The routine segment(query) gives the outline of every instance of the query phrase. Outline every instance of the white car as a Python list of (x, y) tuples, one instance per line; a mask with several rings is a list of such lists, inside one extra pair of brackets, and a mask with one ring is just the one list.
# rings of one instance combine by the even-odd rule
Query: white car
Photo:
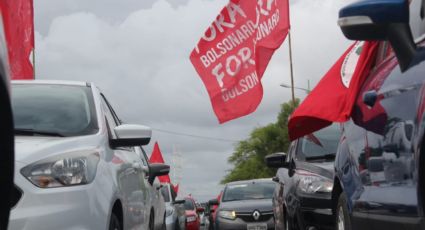
[(176, 200), (177, 195), (175, 191), (174, 191), (169, 183), (167, 183), (162, 185), (161, 191), (165, 201), (166, 207), (166, 230), (185, 230), (185, 226), (186, 220), (185, 211), (183, 205), (186, 202), (183, 200)]
[(160, 229), (163, 225), (163, 217), (155, 217), (156, 208), (152, 198), (153, 182), (157, 176), (169, 174), (169, 166), (161, 164), (148, 165), (146, 155), (141, 147), (149, 143), (151, 136), (151, 128), (139, 125), (123, 124), (103, 95), (94, 84), (82, 82), (48, 81), (12, 81), (12, 107), (14, 111), (15, 133), (15, 184), (18, 197), (11, 212), (9, 230), (83, 230)]

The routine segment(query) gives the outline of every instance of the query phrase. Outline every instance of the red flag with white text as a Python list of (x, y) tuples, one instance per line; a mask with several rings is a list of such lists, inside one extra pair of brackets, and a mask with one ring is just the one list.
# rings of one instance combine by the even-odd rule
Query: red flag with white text
[[(155, 142), (154, 148), (152, 152), (151, 156), (149, 160), (150, 163), (165, 163), (165, 161), (164, 160), (158, 144), (158, 142)], [(171, 183), (171, 181), (169, 175), (165, 175), (163, 176), (159, 176), (158, 178), (161, 184), (162, 183)]]
[(293, 140), (321, 129), (335, 122), (343, 122), (349, 119), (359, 90), (369, 73), (374, 60), (378, 44), (377, 42), (356, 42), (350, 46), (326, 74), (317, 85), (309, 94), (298, 108), (294, 112), (289, 119), (288, 130), (290, 139)]
[(204, 34), (190, 56), (191, 61), (206, 87), (211, 100), (213, 109), (220, 123), (244, 116), (255, 111), (261, 101), (263, 94), (261, 79), (266, 68), (274, 52), (282, 43), (288, 34), (289, 26), (289, 5), (288, 0), (230, 0)]
[(3, 21), (6, 40), (8, 47), (8, 52), (10, 69), (11, 79), (34, 79), (34, 71), (33, 64), (31, 61), (32, 57), (32, 53), (34, 50), (34, 23), (33, 0), (0, 0), (0, 7)]

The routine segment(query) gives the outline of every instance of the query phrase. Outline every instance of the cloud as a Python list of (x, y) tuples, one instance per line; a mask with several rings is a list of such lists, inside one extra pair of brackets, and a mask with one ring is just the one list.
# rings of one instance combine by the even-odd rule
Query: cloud
[[(183, 162), (181, 188), (183, 193), (191, 193), (204, 199), (216, 196), (220, 188), (219, 182), (230, 167), (226, 161), (232, 152), (235, 142), (179, 136), (158, 131), (158, 129), (219, 138), (229, 140), (240, 140), (248, 137), (252, 129), (275, 121), (281, 103), (290, 100), (290, 91), (278, 85), (283, 82), (290, 83), (287, 41), (276, 53), (263, 77), (264, 95), (263, 101), (255, 113), (219, 126), (215, 117), (206, 91), (189, 60), (189, 54), (204, 31), (227, 1), (187, 0), (166, 1), (162, 0), (141, 1), (127, 0), (115, 8), (104, 6), (116, 2), (109, 0), (103, 4), (92, 4), (86, 1), (78, 0), (56, 1), (40, 0), (36, 5), (37, 32), (36, 39), (36, 77), (42, 79), (77, 80), (94, 82), (105, 94), (119, 115), (127, 122), (145, 124), (155, 128), (153, 139), (159, 141), (167, 160), (172, 159), (172, 146), (180, 146)], [(349, 45), (336, 25), (337, 11), (344, 3), (331, 0), (305, 0), (291, 2), (292, 35), (294, 59), (294, 71), (296, 86), (307, 87), (307, 78), (314, 85), (345, 49)], [(296, 95), (302, 99), (305, 95), (304, 91), (297, 91)], [(152, 144), (146, 150), (151, 152)]]

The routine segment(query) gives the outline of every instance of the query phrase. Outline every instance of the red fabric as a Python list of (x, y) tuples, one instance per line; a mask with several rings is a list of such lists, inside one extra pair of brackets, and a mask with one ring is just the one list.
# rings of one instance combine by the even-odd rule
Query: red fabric
[(4, 28), (6, 39), (8, 46), (8, 52), (10, 68), (11, 79), (34, 79), (34, 69), (30, 60), (32, 52), (34, 48), (34, 27), (33, 0), (0, 0), (0, 6), (3, 18)]
[(179, 188), (179, 184), (175, 185), (172, 185), (173, 188), (176, 194), (178, 194)]
[[(154, 148), (152, 152), (151, 156), (149, 160), (150, 163), (165, 163), (165, 161), (164, 160), (158, 144), (158, 142), (155, 142)], [(171, 183), (171, 181), (169, 175), (165, 175), (163, 176), (159, 176), (158, 178), (161, 184), (162, 183)]]
[(206, 32), (190, 55), (191, 61), (206, 87), (211, 100), (213, 109), (220, 123), (228, 121), (248, 114), (256, 110), (263, 96), (263, 89), (261, 83), (262, 76), (275, 50), (280, 47), (287, 35), (289, 28), (289, 7), (288, 0), (263, 0), (259, 1), (249, 0), (231, 0), (223, 9)]
[(346, 51), (326, 74), (298, 108), (294, 112), (291, 116), (288, 124), (289, 138), (293, 140), (323, 128), (335, 122), (343, 122), (349, 119), (359, 90), (366, 78), (374, 61), (378, 43), (376, 42), (356, 42)]

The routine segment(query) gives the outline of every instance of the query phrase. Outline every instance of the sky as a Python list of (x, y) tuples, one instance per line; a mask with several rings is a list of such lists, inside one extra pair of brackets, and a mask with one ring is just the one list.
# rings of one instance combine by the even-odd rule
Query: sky
[[(200, 201), (206, 201), (217, 196), (222, 187), (220, 181), (232, 167), (227, 161), (238, 141), (248, 138), (252, 129), (275, 122), (281, 103), (289, 101), (291, 97), (290, 89), (280, 87), (281, 83), (290, 84), (288, 48), (287, 40), (275, 53), (263, 77), (264, 97), (258, 109), (250, 115), (220, 125), (214, 115), (206, 89), (190, 62), (189, 55), (203, 33), (228, 1), (221, 0), (34, 0), (36, 39), (35, 59), (36, 79), (74, 80), (92, 82), (102, 90), (120, 117), (127, 123), (149, 125), (153, 130), (152, 142), (144, 149), (150, 154), (154, 143), (158, 141), (166, 162), (172, 166), (172, 174), (180, 185), (180, 196), (191, 194)], [(308, 80), (313, 87), (351, 43), (344, 38), (336, 23), (339, 9), (352, 0), (291, 0), (290, 4), (292, 44), (295, 86), (306, 88)], [(305, 92), (299, 90), (294, 93), (302, 100), (305, 96)]]

